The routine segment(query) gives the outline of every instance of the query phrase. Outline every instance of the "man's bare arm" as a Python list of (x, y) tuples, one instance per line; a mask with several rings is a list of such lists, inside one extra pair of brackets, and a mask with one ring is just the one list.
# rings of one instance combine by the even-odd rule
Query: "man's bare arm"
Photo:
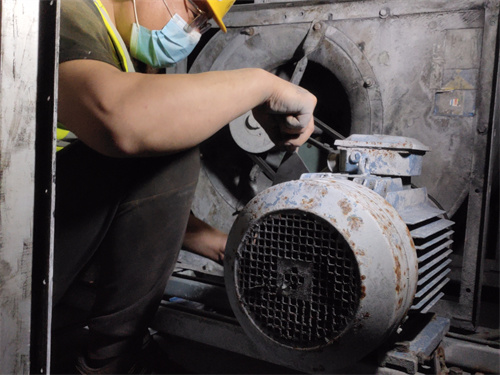
[(264, 126), (280, 129), (281, 134), (290, 134), (292, 139), (283, 141), (293, 146), (299, 146), (309, 137), (313, 129), (313, 114), (316, 98), (308, 92), (260, 69), (245, 69), (185, 75), (152, 75), (136, 73), (125, 73), (108, 64), (92, 60), (75, 60), (60, 64), (59, 85), (59, 120), (89, 146), (106, 155), (119, 157), (156, 155), (176, 152), (196, 145), (209, 137), (230, 121), (254, 107), (263, 120), (274, 119)]

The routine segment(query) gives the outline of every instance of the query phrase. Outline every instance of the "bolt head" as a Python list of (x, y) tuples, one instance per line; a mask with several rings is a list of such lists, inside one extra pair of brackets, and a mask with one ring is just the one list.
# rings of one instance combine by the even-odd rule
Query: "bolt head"
[(379, 15), (381, 18), (385, 18), (388, 17), (389, 13), (389, 12), (388, 8), (384, 8), (379, 11)]

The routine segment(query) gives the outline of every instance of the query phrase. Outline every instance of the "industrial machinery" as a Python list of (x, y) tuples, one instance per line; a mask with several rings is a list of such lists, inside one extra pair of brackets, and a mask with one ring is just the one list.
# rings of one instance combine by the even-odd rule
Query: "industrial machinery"
[[(208, 31), (187, 63), (178, 65), (174, 72), (191, 73), (259, 66), (311, 91), (318, 97), (313, 137), (294, 154), (277, 150), (250, 113), (246, 113), (201, 145), (202, 169), (192, 210), (198, 217), (230, 234), (224, 266), (182, 251), (153, 326), (159, 336), (187, 341), (186, 361), (195, 373), (252, 372), (252, 366), (238, 371), (225, 362), (227, 352), (269, 366), (259, 372), (356, 373), (500, 373), (499, 312), (499, 140), (500, 125), (499, 24), (500, 0), (239, 0), (224, 19), (228, 32)], [(40, 1), (34, 7), (17, 0), (1, 0), (0, 71), (1, 98), (0, 269), (1, 308), (0, 373), (50, 373), (52, 305), (52, 274), (55, 187), (54, 131), (57, 120), (57, 79), (60, 1)], [(201, 360), (192, 354), (196, 345), (223, 351), (222, 361)]]
[[(498, 300), (485, 301), (481, 293), (490, 289), (498, 292), (498, 219), (490, 220), (490, 203), (499, 207), (490, 193), (498, 174), (498, 141), (492, 129), (499, 119), (496, 89), (499, 1), (376, 1), (258, 2), (238, 5), (224, 18), (229, 32), (212, 34), (190, 65), (190, 73), (258, 66), (311, 90), (318, 98), (314, 136), (295, 154), (279, 152), (249, 111), (201, 146), (203, 165), (193, 210), (197, 216), (230, 233), (224, 267), (182, 252), (178, 268), (166, 289), (167, 298), (157, 317), (154, 329), (300, 371), (325, 373), (401, 371), (406, 373), (437, 372), (454, 365), (470, 371), (496, 372), (500, 363), (495, 331), (482, 330), (480, 319), (491, 306), (497, 310)], [(494, 302), (483, 310), (480, 303)]]
[(445, 211), (436, 208), (429, 199), (425, 189), (415, 189), (403, 184), (403, 179), (419, 172), (426, 147), (409, 138), (353, 135), (345, 140), (336, 142), (340, 150), (341, 170), (351, 174), (305, 174), (298, 180), (278, 184), (257, 195), (241, 212), (230, 233), (225, 260), (225, 279), (232, 308), (246, 332), (265, 350), (273, 348), (280, 357), (289, 357), (291, 362), (309, 360), (330, 370), (363, 356), (373, 350), (399, 326), (409, 310), (427, 312), (443, 294), (439, 292), (447, 281), (450, 249), (451, 221), (441, 218)]

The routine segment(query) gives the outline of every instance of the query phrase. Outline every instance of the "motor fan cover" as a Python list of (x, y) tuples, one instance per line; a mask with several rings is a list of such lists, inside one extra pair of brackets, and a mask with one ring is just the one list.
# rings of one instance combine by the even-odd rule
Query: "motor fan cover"
[(326, 371), (341, 368), (359, 359), (374, 349), (398, 327), (410, 307), (415, 294), (417, 279), (417, 261), (415, 247), (407, 227), (395, 209), (382, 197), (366, 187), (345, 179), (315, 178), (286, 182), (267, 189), (251, 200), (239, 215), (230, 232), (225, 257), (225, 282), (232, 308), (242, 327), (262, 351), (270, 350), (293, 363), (307, 361), (311, 363), (311, 372), (320, 368)]

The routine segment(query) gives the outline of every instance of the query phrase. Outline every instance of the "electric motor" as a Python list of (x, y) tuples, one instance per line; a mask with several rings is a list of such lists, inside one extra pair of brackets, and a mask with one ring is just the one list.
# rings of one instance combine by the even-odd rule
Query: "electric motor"
[[(339, 143), (343, 162), (355, 174), (341, 173), (306, 174), (300, 179), (279, 184), (266, 189), (249, 202), (240, 213), (230, 232), (225, 258), (225, 282), (232, 308), (242, 327), (262, 351), (270, 351), (291, 361), (307, 361), (311, 363), (311, 371), (340, 369), (359, 359), (376, 348), (397, 329), (410, 310), (427, 311), (440, 296), (439, 291), (446, 281), (450, 221), (439, 217), (444, 212), (434, 206), (424, 190), (404, 185), (402, 176), (419, 172), (419, 160), (423, 154), (415, 141), (410, 148), (406, 138), (403, 143), (406, 151), (399, 149), (400, 137), (385, 138), (386, 148), (381, 152), (380, 139), (363, 139), (355, 136)], [(386, 176), (371, 175), (370, 171), (381, 174)], [(390, 158), (384, 163), (380, 157)]]

